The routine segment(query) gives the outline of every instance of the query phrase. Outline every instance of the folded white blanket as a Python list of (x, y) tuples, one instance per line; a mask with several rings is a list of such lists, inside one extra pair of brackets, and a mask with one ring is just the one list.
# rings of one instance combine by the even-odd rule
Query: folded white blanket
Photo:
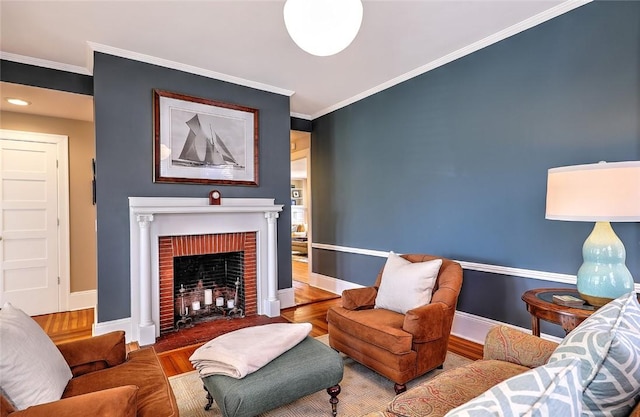
[(189, 359), (202, 378), (215, 374), (225, 375), (240, 379), (257, 370), (301, 342), (310, 332), (312, 327), (310, 323), (278, 323), (244, 328), (218, 336), (196, 350)]

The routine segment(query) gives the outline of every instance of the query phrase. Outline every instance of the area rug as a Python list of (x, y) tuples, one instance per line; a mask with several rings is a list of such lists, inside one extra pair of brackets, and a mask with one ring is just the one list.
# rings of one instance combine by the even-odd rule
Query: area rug
[[(371, 412), (384, 410), (387, 404), (395, 395), (392, 382), (343, 355), (344, 365), (344, 374), (343, 379), (340, 383), (341, 389), (338, 406), (338, 415), (342, 417), (354, 417), (363, 415)], [(196, 371), (168, 378), (172, 387), (177, 400), (181, 417), (220, 417), (221, 413), (214, 403), (209, 411), (205, 411), (206, 395), (201, 381)], [(294, 402), (261, 415), (261, 417), (304, 417), (331, 416), (329, 397), (325, 390), (301, 398)], [(443, 370), (435, 370), (407, 384), (408, 389), (435, 376), (443, 371), (467, 364), (470, 360), (456, 354), (449, 352), (446, 358)], [(328, 335), (316, 338), (327, 344)]]

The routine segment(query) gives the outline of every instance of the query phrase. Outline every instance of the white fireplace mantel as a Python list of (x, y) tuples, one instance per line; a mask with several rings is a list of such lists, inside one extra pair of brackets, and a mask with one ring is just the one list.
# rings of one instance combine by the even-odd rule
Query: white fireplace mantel
[(152, 344), (159, 335), (159, 268), (158, 237), (165, 236), (252, 232), (256, 232), (257, 300), (258, 313), (273, 317), (280, 316), (280, 303), (277, 297), (277, 230), (276, 223), (283, 206), (274, 204), (274, 199), (262, 198), (223, 198), (220, 205), (210, 205), (207, 198), (129, 197), (130, 232), (131, 321), (130, 332), (126, 340), (137, 340), (140, 345)]
[(264, 213), (271, 212), (276, 213), (282, 211), (283, 205), (274, 205), (274, 199), (264, 198), (223, 198), (220, 205), (209, 205), (208, 198), (177, 198), (155, 197), (129, 197), (129, 203), (130, 211), (137, 214), (208, 213)]

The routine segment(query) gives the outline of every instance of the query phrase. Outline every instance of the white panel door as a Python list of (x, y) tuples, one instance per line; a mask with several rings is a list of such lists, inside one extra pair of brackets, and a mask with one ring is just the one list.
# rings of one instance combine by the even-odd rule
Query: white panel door
[(1, 211), (0, 226), (0, 277), (2, 302), (10, 302), (30, 315), (42, 314), (60, 311), (58, 239), (58, 204), (57, 145), (52, 143), (34, 142), (6, 139), (4, 135), (0, 140), (0, 179)]

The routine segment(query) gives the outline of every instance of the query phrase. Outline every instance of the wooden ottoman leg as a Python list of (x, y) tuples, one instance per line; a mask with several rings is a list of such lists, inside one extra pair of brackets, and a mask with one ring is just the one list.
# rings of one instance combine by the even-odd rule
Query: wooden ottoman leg
[(335, 384), (337, 385), (327, 388), (327, 391), (331, 398), (330, 397), (330, 402), (332, 406), (332, 416), (335, 417), (337, 416), (337, 405), (339, 401), (337, 397), (341, 391), (339, 384)]
[(213, 398), (206, 387), (205, 385), (204, 388), (207, 394), (206, 397), (208, 402), (207, 403), (204, 408), (205, 411), (208, 411), (211, 407), (213, 403), (214, 399)]

